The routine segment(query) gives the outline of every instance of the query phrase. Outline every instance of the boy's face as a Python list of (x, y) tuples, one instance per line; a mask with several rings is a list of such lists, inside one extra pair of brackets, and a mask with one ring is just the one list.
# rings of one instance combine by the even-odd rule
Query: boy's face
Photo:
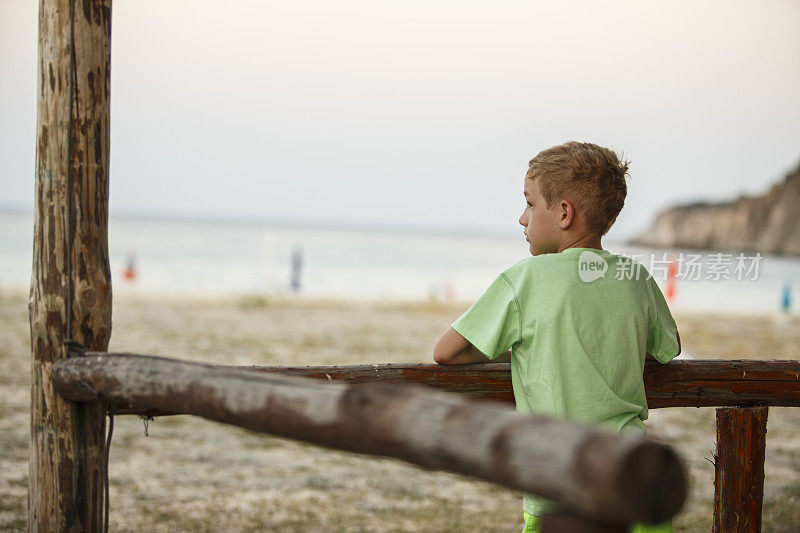
[(525, 179), (524, 186), (524, 193), (526, 201), (526, 206), (518, 222), (525, 228), (524, 232), (529, 243), (529, 249), (532, 255), (558, 252), (562, 229), (559, 222), (561, 217), (558, 203), (551, 209), (547, 207), (546, 201), (542, 195), (536, 179)]

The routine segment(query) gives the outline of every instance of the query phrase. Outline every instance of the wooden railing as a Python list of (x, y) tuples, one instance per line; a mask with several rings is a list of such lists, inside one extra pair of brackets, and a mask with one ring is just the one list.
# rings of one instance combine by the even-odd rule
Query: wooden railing
[[(800, 360), (677, 360), (664, 365), (650, 360), (645, 363), (644, 380), (649, 408), (682, 407), (717, 407), (715, 467), (714, 532), (760, 532), (763, 497), (766, 424), (769, 406), (800, 407)], [(369, 382), (418, 383), (476, 398), (513, 402), (509, 364), (489, 364), (464, 367), (429, 365), (372, 365), (317, 367), (250, 367), (254, 371), (354, 382)]]
[[(769, 406), (800, 407), (800, 360), (677, 360), (664, 365), (650, 360), (645, 363), (644, 380), (649, 408), (682, 407), (717, 407), (715, 467), (714, 532), (760, 532), (763, 497), (766, 424)], [(436, 365), (372, 365), (317, 367), (249, 367), (254, 371), (353, 382), (370, 382), (417, 383), (464, 394), (472, 398), (491, 399), (513, 403), (509, 363), (444, 367)]]
[[(678, 360), (664, 365), (650, 360), (645, 363), (644, 380), (649, 408), (682, 407), (717, 407), (715, 467), (714, 532), (760, 532), (763, 496), (766, 423), (769, 406), (800, 407), (800, 360)], [(509, 363), (443, 367), (436, 365), (371, 365), (316, 367), (249, 367), (254, 371), (353, 382), (418, 383), (480, 399), (491, 399), (513, 403)]]
[[(89, 353), (54, 363), (51, 382), (62, 398), (71, 402), (128, 402), (127, 412), (189, 414), (258, 431), (348, 451), (399, 458), (416, 465), (469, 475), (515, 489), (536, 493), (569, 506), (569, 515), (556, 519), (587, 522), (620, 531), (633, 522), (657, 523), (673, 517), (683, 504), (687, 492), (684, 470), (676, 454), (669, 447), (632, 435), (619, 435), (548, 417), (519, 415), (503, 403), (472, 401), (407, 382), (401, 386), (380, 378), (399, 369), (383, 366), (379, 371), (355, 372), (360, 383), (344, 383), (355, 374), (323, 367), (316, 377), (328, 380), (331, 371), (340, 379), (330, 383), (304, 378), (134, 354)], [(428, 367), (418, 375), (437, 375), (435, 368)], [(458, 382), (458, 372), (442, 372)], [(479, 376), (468, 371), (462, 375)]]
[[(671, 407), (800, 407), (800, 361), (790, 360), (676, 360), (666, 364), (647, 361), (644, 368), (644, 378), (648, 407), (652, 409)], [(414, 383), (445, 391), (458, 393), (470, 398), (514, 403), (509, 363), (495, 364), (442, 366), (434, 364), (384, 364), (317, 366), (234, 366), (224, 367), (253, 371), (352, 383)], [(140, 414), (142, 410), (118, 405), (118, 412)], [(153, 415), (181, 414), (170, 412), (149, 412)], [(117, 356), (134, 354), (108, 354)]]
[[(767, 406), (800, 406), (800, 361), (689, 360), (662, 364), (648, 361), (643, 372), (649, 409), (669, 407), (717, 407), (717, 435), (714, 519), (715, 531), (760, 531), (763, 490)], [(56, 363), (53, 376), (56, 388), (66, 398), (72, 400), (115, 400), (117, 413), (150, 415), (193, 414), (230, 422), (228, 415), (208, 416), (208, 407), (190, 408), (194, 403), (185, 401), (175, 388), (157, 393), (175, 379), (161, 367), (173, 368), (174, 360), (131, 354), (95, 354)], [(468, 399), (491, 400), (513, 404), (509, 363), (480, 365), (444, 366), (429, 364), (398, 364), (290, 367), (223, 367), (197, 366), (219, 372), (233, 372), (240, 376), (279, 375), (353, 384), (413, 384), (460, 394)], [(137, 388), (145, 394), (136, 396), (124, 391), (137, 387), (131, 380), (135, 375), (120, 369), (127, 364), (142, 367), (147, 375), (159, 375), (155, 388)], [(614, 518), (629, 520), (632, 515), (615, 511)], [(265, 424), (266, 413), (256, 415), (259, 424)], [(303, 439), (331, 446), (330, 442), (310, 439), (305, 435)], [(114, 375), (109, 374), (110, 366), (119, 367)], [(276, 433), (298, 438), (296, 434)], [(476, 475), (475, 471), (457, 470)], [(486, 475), (478, 475), (484, 479), (493, 479)], [(254, 425), (238, 424), (255, 429)], [(507, 486), (520, 486), (501, 482)], [(593, 510), (581, 509), (590, 514)]]
[[(712, 360), (678, 360), (665, 364), (649, 361), (645, 363), (644, 380), (649, 409), (669, 407), (707, 407), (800, 406), (800, 361)], [(509, 363), (479, 365), (445, 366), (430, 364), (397, 364), (289, 367), (243, 367), (254, 371), (353, 382), (418, 383), (476, 398), (513, 402)]]

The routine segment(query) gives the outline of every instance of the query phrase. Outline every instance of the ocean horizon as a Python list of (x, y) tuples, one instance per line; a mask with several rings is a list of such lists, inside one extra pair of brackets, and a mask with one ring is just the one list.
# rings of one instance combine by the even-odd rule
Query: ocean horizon
[[(359, 300), (380, 300), (470, 302), (478, 298), (498, 274), (530, 254), (521, 229), (505, 231), (438, 228), (396, 228), (372, 225), (303, 223), (283, 220), (135, 213), (112, 213), (109, 222), (109, 255), (115, 294), (278, 295)], [(689, 250), (655, 250), (608, 241), (603, 247), (613, 252), (634, 257), (645, 265), (664, 289), (668, 262), (694, 258), (695, 266), (712, 274), (692, 279), (678, 276), (670, 306), (677, 311), (744, 313), (781, 313), (785, 298), (800, 294), (800, 259), (765, 255), (757, 260), (749, 254), (750, 279), (733, 277), (736, 254), (728, 254), (730, 280), (720, 275), (720, 252)], [(0, 287), (23, 288), (30, 284), (32, 249), (33, 211), (20, 207), (0, 206)], [(788, 312), (797, 312), (797, 305), (789, 301)]]

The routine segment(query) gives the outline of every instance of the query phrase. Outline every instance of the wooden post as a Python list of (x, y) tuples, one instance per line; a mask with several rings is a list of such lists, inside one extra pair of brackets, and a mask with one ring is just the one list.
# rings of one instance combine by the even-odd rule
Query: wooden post
[(107, 239), (109, 135), (109, 95), (111, 0), (41, 0), (39, 14), (37, 134), (32, 279), (29, 306), (32, 350), (31, 413), (28, 526), (30, 531), (98, 531), (102, 526), (105, 418), (102, 403), (78, 404), (65, 401), (52, 389), (51, 374), (53, 364), (69, 355), (63, 344), (66, 336), (94, 350), (107, 350), (111, 329), (111, 291)]
[(399, 458), (417, 465), (466, 474), (566, 503), (572, 511), (599, 520), (626, 523), (635, 522), (658, 523), (673, 516), (680, 509), (686, 494), (685, 475), (679, 459), (670, 448), (632, 435), (619, 435), (570, 422), (543, 417), (521, 416), (499, 402), (474, 402), (419, 386), (378, 384), (353, 385), (252, 372), (178, 360), (129, 354), (93, 354), (56, 363), (53, 370), (53, 384), (67, 399), (124, 401), (159, 410), (174, 409), (220, 422), (348, 451)]
[(715, 459), (714, 533), (752, 533), (761, 531), (761, 517), (763, 496), (766, 431), (768, 407), (756, 408), (721, 408), (716, 410), (716, 422), (717, 439)]

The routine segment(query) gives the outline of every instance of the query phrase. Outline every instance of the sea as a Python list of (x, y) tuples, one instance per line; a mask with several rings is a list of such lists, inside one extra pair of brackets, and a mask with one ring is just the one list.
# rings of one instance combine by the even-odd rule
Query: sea
[[(437, 301), (469, 303), (478, 298), (499, 273), (529, 255), (522, 231), (495, 234), (460, 232), (302, 226), (276, 222), (140, 216), (112, 216), (109, 225), (109, 248), (114, 294), (273, 295), (289, 295), (300, 298), (329, 298), (359, 300)], [(694, 250), (656, 250), (609, 242), (603, 246), (610, 251), (635, 258), (648, 268), (664, 291), (670, 293), (670, 307), (677, 311), (788, 315), (800, 313), (800, 258)], [(33, 213), (20, 210), (0, 209), (0, 288), (28, 288), (32, 261)], [(672, 276), (671, 289), (667, 291), (667, 278)], [(670, 276), (669, 262), (677, 264)]]

